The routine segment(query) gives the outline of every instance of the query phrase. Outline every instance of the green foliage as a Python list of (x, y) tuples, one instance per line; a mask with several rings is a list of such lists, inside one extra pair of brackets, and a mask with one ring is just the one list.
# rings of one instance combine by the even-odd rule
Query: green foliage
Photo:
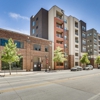
[(88, 58), (88, 54), (86, 53), (85, 53), (80, 60), (81, 63), (84, 64), (89, 64), (90, 62)]
[(62, 63), (68, 59), (64, 58), (64, 53), (62, 52), (62, 48), (59, 47), (58, 46), (54, 52), (54, 56), (53, 61), (55, 62)]
[(20, 60), (20, 58), (17, 53), (16, 43), (15, 45), (12, 39), (9, 39), (8, 42), (8, 44), (6, 44), (3, 51), (1, 56), (1, 60), (8, 63), (16, 62)]
[[(10, 72), (11, 70), (11, 64), (14, 62), (18, 62), (20, 60), (21, 56), (19, 54), (18, 56), (17, 50), (18, 52), (16, 45), (16, 43), (15, 45), (12, 39), (9, 39), (8, 42), (8, 44), (6, 44), (3, 51), (2, 50), (1, 59), (2, 61), (8, 63), (9, 65)], [(11, 75), (11, 71), (10, 73)]]
[(100, 64), (100, 56), (97, 56), (95, 62), (96, 64)]

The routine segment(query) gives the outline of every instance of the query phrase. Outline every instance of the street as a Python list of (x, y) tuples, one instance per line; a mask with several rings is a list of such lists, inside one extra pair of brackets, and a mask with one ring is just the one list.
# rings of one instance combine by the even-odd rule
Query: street
[(87, 70), (72, 72), (69, 70), (60, 71), (56, 72), (46, 72), (40, 73), (42, 72), (36, 74), (20, 75), (1, 77), (0, 78), (0, 100), (100, 100), (100, 69), (95, 69), (91, 70)]

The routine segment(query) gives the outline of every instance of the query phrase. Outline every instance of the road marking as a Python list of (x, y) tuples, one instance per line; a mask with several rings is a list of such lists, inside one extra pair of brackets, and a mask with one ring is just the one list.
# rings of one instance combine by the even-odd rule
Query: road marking
[[(82, 76), (75, 77), (62, 79), (58, 80), (55, 80), (51, 81), (38, 84), (30, 85), (22, 86), (14, 88), (4, 89), (5, 90), (0, 90), (0, 93), (10, 92), (16, 90), (21, 90), (31, 88), (42, 86), (51, 84), (56, 83), (58, 83), (66, 81), (78, 79), (82, 78), (89, 77), (96, 75), (99, 75), (100, 73), (98, 74), (94, 74)], [(94, 99), (89, 99), (92, 100)]]
[(94, 97), (92, 97), (87, 100), (96, 100), (100, 95), (100, 93), (97, 93), (99, 94), (92, 96)]

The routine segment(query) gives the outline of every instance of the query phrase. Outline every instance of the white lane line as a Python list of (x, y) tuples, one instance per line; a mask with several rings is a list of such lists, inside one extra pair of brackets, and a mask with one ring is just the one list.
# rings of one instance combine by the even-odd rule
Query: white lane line
[(100, 95), (100, 93), (97, 94), (87, 100), (96, 100)]

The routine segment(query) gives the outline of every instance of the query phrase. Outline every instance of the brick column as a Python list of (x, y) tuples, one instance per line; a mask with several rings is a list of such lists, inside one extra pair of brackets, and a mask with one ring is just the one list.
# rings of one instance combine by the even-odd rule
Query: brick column
[(31, 44), (32, 43), (28, 42), (26, 44), (26, 71), (30, 71), (31, 69)]

